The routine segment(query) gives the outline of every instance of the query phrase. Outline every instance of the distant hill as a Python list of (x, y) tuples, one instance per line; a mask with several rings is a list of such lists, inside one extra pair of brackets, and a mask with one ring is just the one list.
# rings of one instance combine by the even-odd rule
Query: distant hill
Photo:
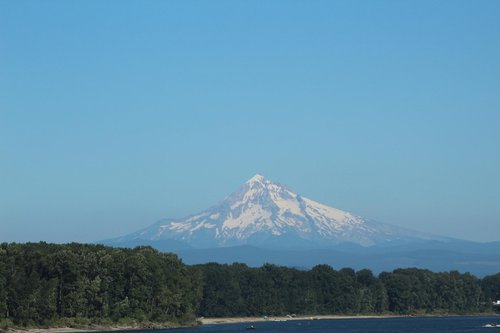
[(412, 267), (429, 269), (436, 272), (456, 270), (462, 272), (470, 272), (478, 276), (492, 275), (500, 272), (500, 242), (485, 244), (480, 250), (477, 243), (464, 244), (464, 243), (451, 244), (447, 247), (440, 244), (421, 244), (421, 246), (407, 249), (401, 248), (363, 248), (355, 250), (349, 249), (343, 249), (341, 245), (336, 249), (279, 250), (264, 249), (250, 246), (241, 246), (225, 248), (198, 249), (182, 250), (176, 251), (186, 264), (196, 264), (210, 262), (226, 263), (241, 262), (254, 267), (269, 263), (307, 269), (319, 264), (327, 264), (337, 269), (348, 267), (358, 270), (368, 268), (377, 273), (384, 271), (391, 271), (398, 268), (407, 268)]

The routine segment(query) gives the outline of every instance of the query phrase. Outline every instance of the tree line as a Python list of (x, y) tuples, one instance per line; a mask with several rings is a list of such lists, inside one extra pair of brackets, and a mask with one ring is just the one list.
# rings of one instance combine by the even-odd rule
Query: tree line
[(367, 269), (357, 271), (347, 268), (336, 270), (326, 265), (318, 265), (308, 271), (268, 264), (255, 269), (238, 263), (230, 265), (213, 263), (191, 266), (186, 265), (174, 254), (158, 252), (150, 247), (140, 247), (129, 249), (87, 244), (48, 244), (42, 243), (0, 244), (0, 322), (4, 327), (8, 325), (29, 326), (53, 326), (68, 322), (85, 324), (96, 323), (106, 325), (125, 323), (193, 323), (198, 316), (208, 317), (282, 315), (358, 314), (473, 313), (491, 311), (491, 301), (500, 290), (500, 273), (480, 279), (468, 273), (463, 274), (456, 271), (438, 273), (416, 268), (400, 269), (375, 275)]

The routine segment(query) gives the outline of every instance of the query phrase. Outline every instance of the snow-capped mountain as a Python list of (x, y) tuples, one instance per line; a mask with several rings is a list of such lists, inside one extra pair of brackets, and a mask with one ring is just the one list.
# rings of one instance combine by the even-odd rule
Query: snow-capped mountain
[(147, 228), (123, 237), (108, 241), (110, 244), (144, 240), (153, 241), (169, 240), (178, 241), (196, 247), (230, 246), (247, 244), (258, 245), (272, 245), (282, 247), (306, 246), (318, 248), (348, 242), (364, 246), (368, 246), (409, 241), (444, 240), (444, 238), (417, 232), (369, 220), (345, 211), (322, 204), (302, 196), (283, 185), (271, 181), (257, 174), (236, 191), (217, 205), (203, 212), (185, 218), (162, 220)]

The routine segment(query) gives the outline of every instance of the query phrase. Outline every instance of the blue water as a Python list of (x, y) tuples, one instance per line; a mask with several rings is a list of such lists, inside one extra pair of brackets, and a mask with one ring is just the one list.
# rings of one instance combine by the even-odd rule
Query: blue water
[[(180, 329), (173, 330), (176, 333), (279, 333), (316, 333), (339, 332), (347, 333), (368, 332), (416, 332), (420, 333), (449, 332), (496, 332), (500, 333), (500, 328), (484, 328), (483, 325), (490, 323), (500, 323), (500, 317), (433, 317), (417, 318), (413, 317), (403, 318), (359, 319), (314, 320), (275, 322), (270, 321), (266, 322), (227, 324), (218, 324), (204, 325), (196, 328)], [(244, 330), (251, 325), (255, 326), (255, 330)], [(172, 333), (171, 329), (168, 333)]]

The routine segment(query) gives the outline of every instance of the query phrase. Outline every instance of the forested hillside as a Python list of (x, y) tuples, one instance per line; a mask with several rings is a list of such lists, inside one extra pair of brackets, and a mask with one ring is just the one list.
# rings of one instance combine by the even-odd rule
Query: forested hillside
[(252, 268), (243, 264), (223, 265), (214, 263), (195, 266), (184, 265), (174, 254), (162, 253), (148, 247), (138, 247), (134, 249), (115, 248), (98, 245), (73, 244), (59, 245), (43, 243), (13, 244), (2, 243), (0, 249), (0, 326), (53, 326), (73, 323), (110, 325), (116, 323), (193, 323), (196, 317), (247, 316), (299, 314), (359, 314), (393, 313), (402, 314), (425, 313), (474, 313), (492, 310), (491, 301), (500, 290), (500, 273), (480, 279), (467, 273), (449, 272), (437, 273), (420, 269), (400, 269), (375, 276), (368, 270), (355, 271), (349, 268), (336, 270), (326, 265), (319, 265), (308, 271), (272, 265)]

